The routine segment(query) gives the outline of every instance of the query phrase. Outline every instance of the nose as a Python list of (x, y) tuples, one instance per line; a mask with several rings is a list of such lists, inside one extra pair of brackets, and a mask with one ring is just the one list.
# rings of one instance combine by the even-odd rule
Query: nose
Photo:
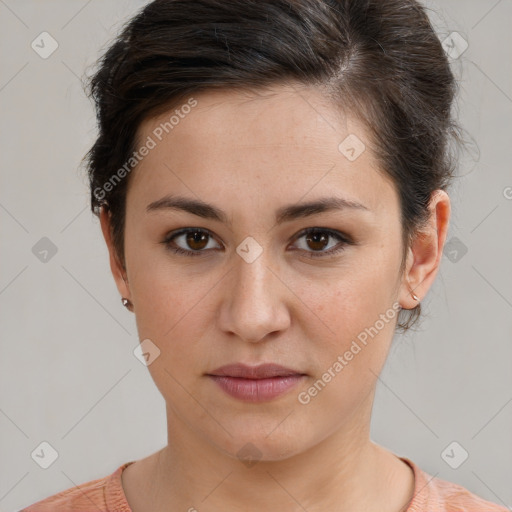
[(234, 268), (228, 275), (223, 288), (223, 298), (218, 322), (220, 329), (224, 332), (233, 334), (242, 340), (254, 343), (267, 339), (272, 333), (274, 336), (290, 327), (290, 316), (286, 301), (290, 298), (291, 293), (278, 277), (278, 272), (264, 251), (257, 259), (249, 263), (237, 255), (234, 258)]

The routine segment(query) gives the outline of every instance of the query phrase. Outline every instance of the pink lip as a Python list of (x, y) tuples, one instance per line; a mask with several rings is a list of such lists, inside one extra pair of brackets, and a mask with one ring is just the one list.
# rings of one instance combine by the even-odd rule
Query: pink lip
[(231, 396), (244, 401), (253, 402), (260, 402), (272, 400), (288, 391), (296, 385), (306, 375), (294, 370), (275, 364), (264, 364), (254, 367), (241, 364), (222, 366), (207, 375), (219, 385), (221, 389)]

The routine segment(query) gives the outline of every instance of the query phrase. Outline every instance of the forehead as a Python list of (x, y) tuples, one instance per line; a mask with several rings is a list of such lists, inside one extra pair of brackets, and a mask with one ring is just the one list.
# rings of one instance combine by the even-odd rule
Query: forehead
[(307, 194), (308, 198), (338, 191), (345, 197), (361, 202), (374, 211), (390, 206), (397, 198), (392, 182), (380, 169), (372, 152), (365, 128), (357, 118), (334, 104), (316, 88), (283, 85), (255, 91), (229, 90), (204, 91), (187, 98), (164, 113), (144, 121), (138, 129), (138, 142), (143, 143), (150, 137), (156, 145), (137, 166), (131, 186), (137, 187), (147, 196), (175, 192), (187, 192), (187, 185), (195, 195), (211, 198), (243, 193), (272, 195), (272, 191), (279, 190), (274, 196), (277, 201), (283, 193), (290, 199), (298, 200)]
[[(203, 91), (183, 99), (166, 112), (143, 122), (138, 131), (139, 137), (163, 128), (162, 137), (184, 140), (189, 138), (202, 139), (210, 143), (215, 142), (224, 146), (240, 145), (249, 147), (263, 144), (268, 147), (285, 142), (289, 144), (301, 141), (319, 146), (328, 146), (333, 142), (325, 138), (327, 130), (336, 139), (348, 130), (346, 114), (332, 103), (317, 89), (303, 85), (287, 85), (283, 84), (259, 89), (227, 89)], [(191, 108), (187, 107), (193, 99), (195, 105)], [(357, 130), (362, 131), (362, 126), (353, 126)], [(358, 121), (354, 118), (350, 120), (354, 125)]]

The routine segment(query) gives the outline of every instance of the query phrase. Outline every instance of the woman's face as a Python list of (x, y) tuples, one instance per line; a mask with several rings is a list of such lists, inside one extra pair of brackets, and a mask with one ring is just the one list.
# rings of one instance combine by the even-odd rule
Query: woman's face
[[(150, 356), (149, 372), (167, 403), (168, 414), (193, 435), (234, 456), (249, 442), (258, 449), (258, 459), (277, 460), (302, 452), (335, 434), (355, 436), (367, 434), (375, 385), (392, 340), (400, 303), (405, 307), (414, 307), (407, 285), (399, 273), (402, 253), (399, 201), (394, 186), (380, 171), (369, 149), (362, 150), (368, 135), (355, 118), (338, 113), (315, 89), (280, 87), (254, 95), (233, 91), (204, 92), (161, 116), (142, 123), (137, 142), (150, 148), (131, 175), (127, 198), (125, 234), (126, 284), (118, 267), (113, 270), (120, 292), (133, 303), (140, 340), (149, 339), (161, 352)], [(273, 362), (301, 374), (287, 391), (272, 398), (263, 394), (257, 402), (229, 395), (210, 374), (223, 365), (238, 363), (251, 366)], [(170, 204), (177, 200), (205, 203), (193, 213)], [(321, 201), (332, 206), (303, 208), (307, 204)], [(358, 203), (360, 207), (343, 206), (342, 201)], [(303, 233), (308, 228), (316, 228), (317, 234)], [(173, 252), (177, 248), (194, 254)]]

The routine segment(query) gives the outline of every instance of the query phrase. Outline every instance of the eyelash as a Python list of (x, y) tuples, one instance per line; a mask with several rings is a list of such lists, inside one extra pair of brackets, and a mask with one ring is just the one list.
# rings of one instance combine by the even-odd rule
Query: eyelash
[[(310, 228), (306, 228), (297, 235), (296, 240), (301, 238), (309, 234), (316, 234), (321, 233), (326, 234), (330, 237), (338, 239), (342, 243), (326, 251), (304, 251), (307, 255), (307, 257), (314, 258), (328, 257), (339, 253), (345, 249), (344, 245), (354, 245), (354, 242), (347, 236), (339, 232), (325, 228), (312, 227)], [(205, 250), (191, 251), (185, 250), (180, 247), (171, 245), (172, 240), (178, 236), (192, 232), (206, 233), (213, 238), (211, 234), (208, 230), (201, 228), (186, 228), (178, 231), (167, 236), (163, 242), (166, 248), (174, 253), (186, 256), (201, 256), (206, 252)], [(300, 251), (304, 250), (298, 249)]]

